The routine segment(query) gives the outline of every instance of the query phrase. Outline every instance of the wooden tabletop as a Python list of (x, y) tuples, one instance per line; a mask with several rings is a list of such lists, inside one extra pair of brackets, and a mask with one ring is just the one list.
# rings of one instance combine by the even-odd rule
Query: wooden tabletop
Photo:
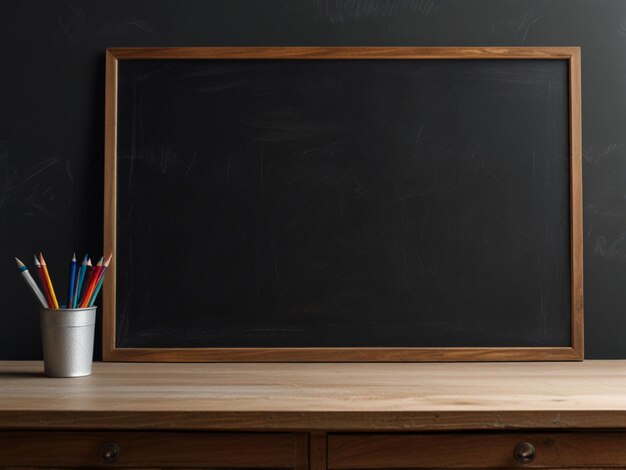
[(79, 429), (296, 430), (325, 430), (334, 431), (367, 430), (391, 431), (422, 430), (591, 428), (626, 428), (626, 361), (587, 361), (563, 363), (454, 363), (255, 364), (194, 364), (94, 363), (93, 376), (73, 379), (44, 378), (42, 362), (0, 362), (0, 429)]

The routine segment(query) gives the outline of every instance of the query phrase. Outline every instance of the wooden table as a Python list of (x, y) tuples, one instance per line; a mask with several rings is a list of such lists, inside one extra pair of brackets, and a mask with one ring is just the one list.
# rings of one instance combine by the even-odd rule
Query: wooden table
[(41, 362), (0, 362), (0, 466), (55, 466), (276, 468), (319, 469), (380, 468), (501, 468), (505, 467), (590, 468), (626, 467), (626, 361), (587, 361), (575, 363), (355, 364), (147, 364), (95, 363), (93, 376), (75, 379), (45, 379)]

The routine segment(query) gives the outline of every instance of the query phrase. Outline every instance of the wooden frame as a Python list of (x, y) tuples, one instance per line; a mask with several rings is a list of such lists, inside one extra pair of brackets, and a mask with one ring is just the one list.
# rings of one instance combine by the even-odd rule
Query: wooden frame
[[(583, 360), (583, 273), (582, 240), (581, 112), (580, 49), (576, 47), (443, 47), (424, 48), (402, 47), (191, 47), (187, 48), (123, 48), (107, 49), (106, 57), (105, 150), (104, 247), (106, 253), (113, 253), (113, 258), (104, 287), (103, 357), (105, 361), (204, 362), (241, 362), (246, 361), (267, 362), (398, 361), (500, 361)], [(478, 347), (448, 348), (444, 347), (422, 348), (171, 348), (117, 348), (115, 342), (116, 214), (117, 82), (118, 61), (128, 59), (560, 59), (568, 61), (569, 69), (570, 177), (570, 215), (571, 291), (571, 347)]]

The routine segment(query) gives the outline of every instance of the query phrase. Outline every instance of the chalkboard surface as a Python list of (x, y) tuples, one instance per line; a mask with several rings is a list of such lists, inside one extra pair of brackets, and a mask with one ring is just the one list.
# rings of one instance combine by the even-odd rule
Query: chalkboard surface
[(481, 347), (571, 347), (570, 158), (568, 63), (563, 60), (274, 60), (198, 60), (119, 60), (117, 92), (117, 171), (115, 343), (117, 348)]

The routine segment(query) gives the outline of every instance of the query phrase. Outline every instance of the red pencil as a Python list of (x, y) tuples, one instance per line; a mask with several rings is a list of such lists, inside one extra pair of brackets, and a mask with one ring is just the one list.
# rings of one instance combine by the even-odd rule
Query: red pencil
[(92, 297), (96, 297), (94, 296), (97, 295), (98, 287), (109, 265), (112, 258), (112, 252), (104, 262), (98, 274), (98, 278), (94, 280), (91, 291), (87, 294), (89, 295), (85, 307), (92, 306)]
[(82, 298), (78, 308), (85, 308), (88, 303), (100, 273), (102, 269), (103, 259), (102, 257), (98, 262), (96, 266), (94, 266), (89, 275), (89, 278), (86, 284)]
[(54, 308), (54, 304), (48, 288), (48, 285), (44, 275), (42, 267), (39, 261), (36, 256), (34, 256), (35, 262), (37, 269), (38, 276), (41, 284), (42, 290), (46, 299), (49, 308)]

